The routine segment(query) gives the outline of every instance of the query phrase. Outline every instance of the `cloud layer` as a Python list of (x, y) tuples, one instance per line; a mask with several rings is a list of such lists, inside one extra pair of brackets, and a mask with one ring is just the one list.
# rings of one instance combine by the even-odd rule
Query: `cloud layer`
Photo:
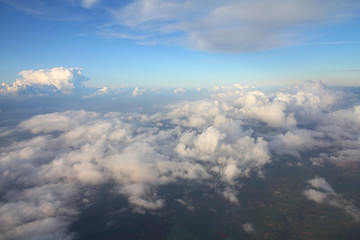
[[(130, 207), (136, 212), (155, 211), (165, 206), (166, 202), (159, 190), (162, 186), (189, 181), (198, 184), (207, 184), (221, 196), (234, 204), (238, 204), (243, 178), (252, 177), (266, 178), (263, 168), (287, 155), (301, 160), (303, 153), (314, 150), (319, 152), (311, 161), (319, 166), (325, 162), (359, 162), (359, 107), (357, 97), (341, 90), (329, 90), (320, 82), (309, 81), (300, 86), (267, 93), (258, 89), (237, 85), (226, 87), (216, 87), (210, 90), (210, 97), (197, 101), (184, 101), (164, 106), (161, 111), (146, 114), (113, 112), (101, 113), (83, 110), (58, 112), (34, 116), (20, 123), (16, 129), (1, 128), (1, 139), (11, 139), (1, 146), (0, 165), (0, 200), (0, 238), (5, 239), (46, 239), (52, 238), (71, 239), (74, 235), (66, 230), (79, 213), (79, 209), (92, 202), (89, 189), (109, 183), (114, 184), (113, 191), (127, 199)], [(322, 178), (315, 178), (309, 182), (311, 187), (304, 192), (306, 198), (319, 203), (326, 203), (343, 209), (357, 219), (356, 207), (342, 197)], [(53, 72), (24, 72), (24, 79), (32, 84), (53, 82), (55, 78)], [(61, 79), (71, 79), (71, 71), (59, 68)], [(72, 89), (69, 81), (61, 81), (58, 91)], [(255, 233), (252, 224), (245, 224), (243, 229), (249, 233)]]

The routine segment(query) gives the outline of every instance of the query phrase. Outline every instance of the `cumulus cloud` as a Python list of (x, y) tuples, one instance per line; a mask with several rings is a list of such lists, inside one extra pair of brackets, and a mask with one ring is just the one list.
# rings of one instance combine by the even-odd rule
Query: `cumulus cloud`
[(280, 154), (288, 154), (299, 158), (301, 157), (300, 152), (307, 150), (311, 150), (316, 149), (322, 147), (329, 147), (331, 144), (324, 139), (324, 134), (320, 132), (312, 131), (305, 129), (293, 129), (295, 130), (288, 131), (284, 134), (280, 134), (274, 137), (270, 143), (272, 150)]
[(174, 90), (175, 95), (177, 93), (183, 92), (186, 92), (186, 90), (182, 88), (178, 88)]
[(309, 180), (309, 184), (316, 189), (308, 189), (304, 191), (304, 195), (310, 200), (315, 202), (319, 204), (328, 204), (334, 207), (342, 209), (348, 214), (353, 217), (356, 221), (360, 221), (360, 211), (354, 204), (335, 192), (332, 187), (328, 184), (324, 178), (316, 177), (313, 179)]
[(254, 234), (255, 232), (253, 225), (250, 223), (245, 223), (247, 224), (243, 224), (243, 229), (249, 234)]
[(77, 87), (81, 86), (81, 83), (86, 80), (83, 76), (81, 68), (71, 68), (57, 67), (52, 69), (30, 70), (24, 70), (19, 73), (22, 77), (22, 79), (18, 79), (10, 85), (3, 83), (0, 92), (2, 94), (28, 94), (32, 95), (47, 94), (56, 92), (64, 94), (70, 94)]
[[(269, 1), (265, 0), (248, 1), (250, 0), (234, 1), (182, 1), (174, 0), (170, 1), (156, 0), (134, 0), (122, 8), (109, 10), (112, 17), (121, 25), (127, 27), (129, 32), (142, 36), (143, 40), (137, 40), (140, 44), (159, 43), (166, 44), (175, 43), (199, 50), (226, 52), (245, 52), (258, 51), (298, 44), (303, 41), (306, 31), (300, 31), (298, 27), (310, 26), (338, 22), (350, 18), (353, 9), (359, 6), (355, 1), (342, 2), (317, 0), (313, 1), (305, 1), (295, 0), (287, 1), (273, 0)], [(174, 39), (167, 37), (175, 33), (180, 36)]]
[(237, 191), (236, 191), (233, 189), (229, 187), (226, 187), (224, 191), (223, 192), (223, 196), (231, 202), (237, 204), (239, 203), (237, 196), (236, 198)]
[(132, 95), (134, 97), (141, 95), (145, 92), (145, 89), (140, 89), (137, 87), (133, 90)]
[[(184, 101), (165, 106), (157, 112), (144, 114), (136, 112), (132, 113), (110, 112), (100, 113), (82, 110), (58, 112), (36, 115), (20, 123), (14, 128), (1, 129), (1, 142), (12, 142), (0, 145), (0, 193), (2, 197), (0, 204), (0, 234), (1, 239), (24, 239), (31, 234), (34, 239), (51, 238), (71, 239), (73, 234), (67, 231), (67, 226), (78, 216), (81, 205), (92, 201), (84, 190), (111, 183), (114, 192), (127, 199), (129, 205), (135, 212), (155, 211), (166, 206), (168, 197), (163, 195), (162, 187), (188, 180), (195, 184), (208, 184), (222, 197), (232, 203), (238, 204), (243, 179), (256, 175), (266, 180), (264, 169), (266, 165), (276, 161), (286, 154), (298, 157), (304, 152), (314, 151), (320, 154), (315, 157), (334, 162), (358, 160), (359, 138), (359, 105), (344, 104), (346, 94), (341, 91), (327, 89), (321, 82), (310, 81), (300, 86), (281, 90), (270, 94), (255, 88), (237, 85), (211, 89), (209, 97), (198, 101)], [(320, 204), (326, 204), (343, 209), (356, 219), (360, 216), (355, 205), (340, 195), (322, 178), (317, 177), (309, 181), (309, 187), (303, 194), (310, 200)], [(190, 209), (194, 209), (188, 196), (178, 197), (176, 201)], [(251, 225), (244, 224), (244, 230), (252, 234)]]
[[(189, 130), (183, 125), (173, 125), (160, 128), (149, 124), (157, 116), (144, 118), (137, 124), (132, 116), (115, 113), (102, 114), (84, 111), (67, 111), (35, 116), (19, 124), (17, 130), (25, 134), (32, 134), (29, 139), (16, 141), (10, 146), (1, 148), (0, 168), (2, 176), (1, 184), (3, 191), (8, 191), (7, 198), (0, 205), (2, 213), (0, 220), (7, 223), (0, 231), (4, 239), (24, 239), (17, 235), (20, 228), (39, 237), (46, 235), (48, 230), (41, 231), (43, 224), (52, 224), (51, 233), (70, 238), (73, 235), (65, 230), (72, 217), (76, 217), (78, 213), (74, 199), (81, 198), (82, 188), (100, 185), (109, 182), (116, 182), (116, 192), (126, 197), (135, 212), (153, 211), (163, 207), (166, 202), (156, 192), (159, 187), (181, 180), (190, 180), (200, 182), (206, 179), (220, 179), (229, 186), (222, 191), (225, 198), (232, 202), (237, 203), (234, 179), (246, 176), (252, 171), (259, 172), (264, 164), (271, 162), (266, 142), (261, 139), (254, 139), (245, 134), (231, 136), (231, 142), (226, 139), (226, 128), (220, 129), (212, 126), (202, 130)], [(229, 173), (229, 163), (237, 167), (237, 173)], [(20, 215), (18, 209), (24, 209)], [(32, 227), (28, 229), (30, 222)], [(38, 229), (35, 233), (32, 229)]]
[(93, 98), (93, 97), (107, 94), (109, 92), (109, 88), (107, 87), (103, 87), (99, 89), (94, 93), (90, 95), (86, 95), (82, 97), (85, 99), (89, 98)]

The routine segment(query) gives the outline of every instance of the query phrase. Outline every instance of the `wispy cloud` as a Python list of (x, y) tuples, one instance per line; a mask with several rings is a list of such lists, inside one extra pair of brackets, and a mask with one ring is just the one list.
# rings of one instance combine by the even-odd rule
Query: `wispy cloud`
[(351, 41), (338, 41), (336, 42), (322, 42), (310, 44), (311, 45), (330, 45), (345, 44), (352, 44), (357, 42)]
[(93, 6), (101, 0), (81, 0), (82, 5), (86, 8), (88, 8)]
[(343, 198), (341, 195), (337, 194), (327, 182), (324, 178), (316, 177), (313, 179), (309, 180), (309, 184), (316, 189), (308, 189), (304, 191), (304, 195), (310, 200), (315, 202), (319, 204), (328, 204), (334, 207), (342, 209), (348, 214), (353, 217), (356, 221), (360, 221), (360, 210), (352, 203)]
[(325, 1), (321, 0), (311, 1), (301, 1), (297, 0), (285, 1), (274, 0), (268, 1), (261, 0), (253, 1), (244, 0), (240, 1), (180, 1), (174, 0), (170, 1), (154, 0), (135, 0), (124, 7), (109, 11), (117, 23), (129, 29), (159, 37), (179, 33), (187, 40), (178, 43), (197, 50), (227, 52), (247, 52), (258, 51), (301, 43), (306, 35), (306, 31), (300, 31), (299, 27), (309, 26), (315, 24), (333, 23), (345, 20), (350, 17), (353, 9), (360, 6), (353, 1), (344, 3), (333, 1)]
[[(61, 1), (46, 1), (42, 0), (33, 2), (22, 0), (0, 0), (27, 13), (46, 19), (61, 20), (90, 20), (98, 26), (102, 26), (102, 32), (98, 33), (103, 36), (118, 38), (133, 39), (137, 44), (148, 45), (160, 44), (175, 45), (181, 45), (194, 50), (217, 52), (251, 52), (302, 44), (306, 44), (311, 29), (329, 24), (335, 24), (356, 17), (355, 12), (359, 9), (360, 5), (358, 1), (315, 0), (311, 1), (293, 0), (284, 1), (278, 0), (245, 0), (237, 1), (233, 0), (224, 2), (220, 0), (204, 1), (184, 0), (135, 0), (119, 3), (95, 0)], [(329, 44), (343, 44), (351, 42), (335, 41), (314, 43), (318, 45)]]
[(62, 21), (66, 21), (70, 22), (75, 21), (87, 21), (93, 18), (86, 12), (82, 11), (94, 5), (99, 0), (69, 0), (71, 1), (63, 0), (58, 1), (50, 0), (39, 0), (35, 1), (17, 0), (0, 0), (0, 1), (5, 3), (19, 10), (36, 17), (45, 20)]

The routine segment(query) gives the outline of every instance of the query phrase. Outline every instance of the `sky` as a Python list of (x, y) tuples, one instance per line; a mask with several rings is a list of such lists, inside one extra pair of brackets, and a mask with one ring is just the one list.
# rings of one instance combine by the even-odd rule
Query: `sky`
[[(166, 194), (169, 188), (187, 189), (187, 182), (197, 189), (210, 189), (211, 197), (224, 200), (236, 209), (242, 209), (242, 189), (245, 185), (252, 191), (258, 191), (247, 179), (256, 179), (266, 183), (268, 174), (282, 164), (301, 173), (301, 180), (294, 190), (297, 199), (313, 209), (328, 209), (332, 216), (346, 217), (356, 227), (360, 220), (360, 204), (358, 194), (359, 175), (346, 175), (351, 184), (340, 182), (336, 175), (326, 171), (329, 167), (350, 174), (346, 167), (352, 166), (357, 174), (360, 156), (360, 40), (360, 1), (314, 0), (209, 0), (205, 1), (151, 0), (117, 1), (113, 0), (0, 0), (0, 159), (0, 240), (77, 239), (79, 232), (72, 227), (87, 209), (95, 206), (104, 186), (121, 199), (119, 211), (114, 212), (123, 216), (156, 214), (174, 205), (185, 211), (199, 210), (194, 197), (187, 190), (176, 195)], [(251, 220), (244, 214), (237, 226), (243, 233), (261, 237), (268, 219)], [(117, 232), (121, 230), (121, 219), (111, 214), (105, 225)], [(98, 220), (94, 217), (88, 220), (95, 224)], [(285, 190), (278, 186), (276, 192)]]
[(0, 46), (0, 82), (10, 84), (20, 78), (20, 71), (60, 68), (81, 68), (88, 80), (86, 84), (93, 87), (102, 87), (189, 88), (223, 86), (236, 84), (262, 86), (284, 86), (309, 80), (320, 80), (330, 86), (359, 86), (360, 66), (360, 19), (359, 15), (360, 3), (355, 0), (338, 1), (334, 0), (291, 1), (273, 0), (210, 1), (146, 0), (123, 1), (101, 0), (0, 0), (0, 27), (1, 31)]

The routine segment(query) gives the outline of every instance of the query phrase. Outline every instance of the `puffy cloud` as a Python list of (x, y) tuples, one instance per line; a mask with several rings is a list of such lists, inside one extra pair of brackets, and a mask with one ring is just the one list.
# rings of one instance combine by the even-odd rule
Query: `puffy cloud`
[(245, 223), (247, 224), (243, 224), (243, 229), (249, 234), (254, 234), (255, 232), (253, 225), (250, 223)]
[[(165, 206), (169, 197), (162, 192), (162, 187), (189, 181), (194, 184), (207, 184), (228, 201), (237, 204), (241, 193), (242, 179), (256, 174), (264, 179), (264, 167), (288, 154), (298, 157), (304, 152), (314, 151), (315, 157), (335, 162), (358, 160), (359, 138), (359, 105), (343, 104), (346, 100), (344, 92), (328, 89), (320, 82), (310, 82), (301, 86), (269, 94), (254, 88), (238, 86), (212, 88), (209, 98), (198, 101), (185, 101), (165, 106), (154, 113), (98, 113), (84, 110), (59, 112), (34, 116), (20, 123), (13, 129), (1, 129), (0, 164), (0, 193), (2, 197), (0, 204), (0, 221), (4, 223), (0, 228), (0, 237), (4, 239), (24, 239), (30, 234), (35, 239), (56, 237), (70, 240), (74, 235), (66, 230), (78, 213), (83, 203), (91, 203), (91, 193), (85, 189), (95, 189), (103, 184), (112, 185), (112, 191), (124, 197), (135, 212), (155, 211)], [(303, 194), (310, 200), (320, 204), (326, 204), (343, 209), (356, 219), (360, 216), (356, 207), (338, 193), (322, 178), (317, 177), (309, 181), (309, 187)], [(182, 196), (177, 202), (190, 209), (190, 196)], [(249, 224), (244, 230), (253, 233)], [(321, 99), (329, 99), (325, 104)]]
[(107, 94), (109, 92), (109, 88), (107, 87), (103, 87), (99, 89), (94, 93), (92, 94), (87, 96), (83, 96), (83, 98), (90, 98), (101, 95)]
[(29, 95), (48, 94), (54, 92), (58, 92), (64, 94), (70, 94), (75, 88), (80, 86), (85, 79), (82, 74), (81, 69), (77, 68), (71, 68), (57, 67), (52, 69), (30, 70), (24, 70), (19, 73), (23, 78), (22, 79), (18, 79), (10, 85), (3, 83), (1, 88), (0, 93), (5, 94), (31, 94)]
[(73, 187), (69, 184), (49, 184), (37, 187), (36, 186), (30, 187), (18, 193), (12, 191), (10, 195), (14, 195), (14, 199), (8, 197), (0, 205), (0, 211), (1, 213), (0, 220), (2, 224), (0, 228), (0, 235), (1, 239), (47, 239), (51, 238), (72, 239), (72, 234), (67, 232), (67, 226), (71, 221), (72, 217), (76, 216), (77, 212), (73, 205), (76, 204), (70, 199), (75, 199), (76, 197)]
[(321, 153), (318, 157), (311, 158), (314, 164), (321, 164), (325, 161), (329, 161), (336, 164), (357, 163), (359, 162), (360, 150), (359, 152), (360, 144), (360, 140), (359, 136), (360, 132), (360, 125), (359, 118), (360, 114), (360, 109), (359, 104), (351, 107), (329, 112), (323, 120), (321, 125), (318, 127), (318, 131), (323, 132), (331, 141), (334, 148), (330, 151), (325, 153)]
[(316, 188), (320, 189), (330, 194), (335, 194), (335, 192), (331, 187), (326, 181), (324, 178), (317, 177), (308, 181), (314, 188)]
[(223, 196), (231, 202), (237, 204), (238, 204), (239, 201), (238, 200), (236, 196), (237, 192), (233, 189), (229, 188), (231, 187), (226, 187), (224, 191), (223, 192)]
[(321, 147), (328, 147), (331, 145), (328, 141), (324, 140), (324, 134), (320, 132), (312, 131), (305, 129), (293, 129), (295, 130), (288, 131), (284, 134), (280, 134), (274, 137), (270, 143), (271, 149), (279, 154), (288, 154), (299, 158), (301, 157), (300, 152), (307, 150), (315, 149)]
[[(30, 233), (39, 238), (52, 234), (71, 239), (72, 233), (67, 232), (66, 227), (79, 212), (74, 200), (83, 198), (82, 189), (107, 183), (115, 183), (117, 192), (127, 198), (134, 211), (141, 212), (148, 210), (155, 210), (164, 206), (165, 200), (156, 193), (159, 187), (181, 180), (190, 180), (201, 183), (205, 179), (212, 181), (223, 181), (226, 187), (220, 191), (225, 198), (237, 204), (237, 192), (234, 179), (246, 176), (253, 170), (257, 172), (270, 160), (266, 142), (261, 139), (254, 139), (239, 129), (239, 134), (234, 134), (227, 139), (226, 134), (230, 127), (217, 128), (212, 126), (202, 130), (194, 128), (191, 130), (184, 126), (176, 125), (157, 127), (152, 124), (156, 116), (142, 117), (140, 122), (135, 121), (137, 114), (130, 115), (115, 113), (102, 114), (84, 111), (68, 111), (34, 116), (18, 125), (18, 134), (28, 135), (27, 139), (20, 139), (12, 144), (1, 148), (0, 162), (1, 188), (6, 197), (0, 205), (1, 221), (6, 223), (0, 230), (4, 239), (24, 239), (18, 232)], [(237, 170), (231, 174), (230, 165), (233, 165)], [(186, 146), (181, 150), (182, 145)]]
[(324, 178), (316, 177), (313, 179), (309, 180), (310, 185), (317, 189), (308, 189), (304, 191), (304, 195), (310, 200), (315, 202), (319, 204), (323, 204), (325, 203), (337, 208), (343, 209), (346, 213), (353, 217), (356, 221), (360, 221), (360, 211), (354, 204), (335, 192), (332, 187), (328, 184)]
[(143, 208), (148, 209), (154, 210), (163, 207), (164, 203), (164, 200), (160, 199), (156, 199), (157, 197), (155, 193), (153, 192), (152, 194), (155, 199), (156, 200), (149, 200), (142, 198), (145, 196), (149, 197), (149, 191), (150, 193), (149, 187), (144, 185), (145, 184), (131, 184), (133, 185), (128, 185), (124, 187), (121, 191), (123, 193), (127, 195), (129, 195), (129, 202), (135, 206), (135, 210), (141, 212)]
[(174, 90), (175, 95), (177, 93), (183, 92), (186, 92), (186, 90), (182, 88), (178, 88)]
[(139, 95), (141, 95), (146, 91), (144, 89), (140, 89), (137, 87), (133, 90), (132, 95), (134, 97), (135, 97)]

